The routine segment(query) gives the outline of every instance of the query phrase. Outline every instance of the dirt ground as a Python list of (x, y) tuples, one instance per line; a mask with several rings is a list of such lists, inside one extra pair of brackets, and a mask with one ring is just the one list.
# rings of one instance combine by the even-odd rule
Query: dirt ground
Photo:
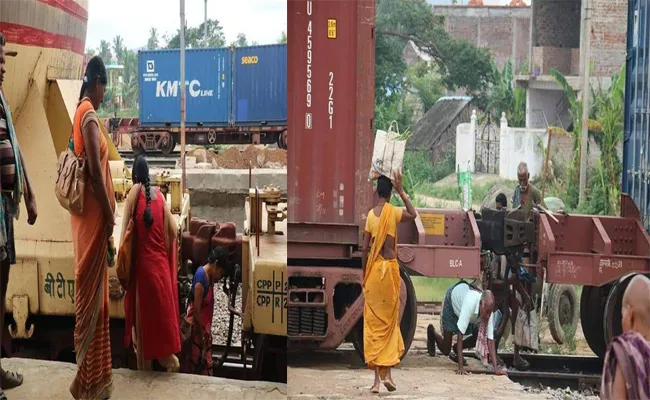
[[(288, 380), (288, 399), (310, 398), (327, 399), (353, 399), (369, 397), (375, 397), (391, 399), (442, 399), (456, 400), (465, 399), (545, 399), (545, 396), (526, 392), (523, 387), (510, 381), (507, 377), (481, 374), (472, 374), (465, 376), (456, 375), (453, 361), (443, 357), (428, 357), (424, 349), (413, 349), (393, 373), (393, 378), (397, 386), (397, 392), (390, 393), (383, 388), (379, 395), (371, 395), (370, 390), (373, 380), (373, 373), (365, 369), (355, 351), (347, 345), (338, 350), (320, 353), (302, 354), (298, 360), (289, 355)], [(475, 360), (468, 360), (468, 367), (478, 367)]]
[[(411, 348), (399, 367), (392, 373), (398, 388), (397, 392), (389, 393), (383, 388), (379, 396), (369, 393), (373, 378), (373, 374), (365, 368), (362, 362), (350, 344), (345, 344), (335, 351), (289, 354), (288, 359), (288, 395), (290, 399), (314, 398), (323, 399), (340, 399), (374, 397), (393, 399), (494, 399), (507, 400), (556, 398), (548, 393), (539, 393), (511, 381), (507, 377), (482, 374), (470, 374), (466, 376), (455, 375), (455, 363), (448, 358), (443, 356), (429, 357), (426, 350), (426, 328), (431, 322), (438, 330), (440, 325), (439, 315), (419, 314), (417, 328)], [(577, 354), (593, 354), (584, 341), (583, 333), (579, 328), (575, 338)], [(554, 349), (555, 343), (542, 323), (541, 347)], [(468, 359), (468, 369), (478, 370), (482, 368), (476, 359)], [(505, 344), (505, 348), (511, 347), (511, 344)]]
[(187, 152), (187, 156), (196, 158), (197, 163), (204, 163), (211, 164), (212, 168), (225, 169), (248, 169), (249, 165), (253, 168), (270, 168), (275, 169), (282, 168), (286, 168), (287, 162), (287, 154), (286, 150), (275, 148), (271, 148), (261, 145), (257, 146), (253, 145), (249, 145), (241, 151), (236, 147), (228, 147), (216, 153), (210, 149), (200, 148), (193, 149)]

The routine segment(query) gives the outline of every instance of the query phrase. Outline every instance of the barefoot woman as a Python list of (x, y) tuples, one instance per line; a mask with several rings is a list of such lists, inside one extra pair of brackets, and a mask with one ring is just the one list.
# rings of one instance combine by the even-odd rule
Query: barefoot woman
[(74, 118), (72, 144), (76, 155), (84, 155), (87, 168), (83, 213), (79, 215), (71, 215), (72, 235), (75, 258), (75, 277), (76, 281), (74, 342), (78, 371), (69, 389), (74, 399), (106, 399), (111, 396), (113, 388), (111, 353), (109, 333), (108, 262), (107, 256), (109, 239), (112, 235), (114, 224), (115, 198), (108, 156), (107, 139), (100, 133), (99, 120), (95, 112), (103, 102), (107, 81), (106, 68), (101, 58), (93, 57), (88, 63), (84, 77), (79, 101)]
[[(363, 286), (365, 300), (364, 313), (364, 345), (365, 361), (369, 369), (375, 370), (375, 379), (372, 389), (372, 393), (378, 393), (381, 380), (389, 391), (397, 390), (391, 375), (391, 368), (399, 364), (400, 358), (404, 352), (404, 345), (399, 324), (399, 298), (401, 283), (399, 265), (396, 258), (397, 252), (397, 223), (415, 220), (416, 212), (410, 200), (402, 188), (401, 175), (396, 175), (394, 188), (406, 206), (406, 212), (389, 204), (393, 186), (389, 178), (382, 176), (377, 180), (377, 190), (380, 200), (379, 204), (369, 211), (365, 229), (363, 251), (364, 279)], [(372, 244), (368, 255), (368, 247)]]

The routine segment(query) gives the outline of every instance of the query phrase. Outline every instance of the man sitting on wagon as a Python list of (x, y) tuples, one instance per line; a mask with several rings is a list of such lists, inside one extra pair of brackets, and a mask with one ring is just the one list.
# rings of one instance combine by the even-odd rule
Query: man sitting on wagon
[(443, 335), (435, 331), (432, 324), (428, 325), (427, 338), (427, 344), (430, 355), (435, 355), (435, 348), (436, 344), (444, 355), (449, 355), (452, 348), (452, 336), (457, 335), (457, 348), (458, 374), (465, 374), (462, 352), (463, 348), (463, 335), (476, 332), (476, 323), (487, 324), (487, 335), (489, 351), (492, 356), (492, 365), (497, 376), (505, 373), (497, 367), (496, 349), (494, 343), (494, 296), (490, 290), (482, 291), (462, 280), (447, 290), (441, 316)]
[(522, 209), (527, 214), (529, 214), (532, 208), (536, 205), (540, 204), (545, 207), (546, 207), (540, 191), (530, 183), (530, 175), (527, 164), (523, 161), (518, 164), (517, 175), (519, 184), (515, 189), (512, 200), (512, 205), (513, 209)]

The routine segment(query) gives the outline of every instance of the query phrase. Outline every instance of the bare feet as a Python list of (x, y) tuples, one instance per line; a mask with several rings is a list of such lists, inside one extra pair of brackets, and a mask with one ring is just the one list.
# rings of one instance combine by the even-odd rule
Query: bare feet
[(376, 394), (378, 394), (380, 389), (380, 384), (377, 380), (372, 387), (371, 389), (371, 393)]
[(388, 378), (383, 381), (384, 385), (389, 392), (392, 392), (396, 390), (396, 386), (392, 380), (391, 378)]

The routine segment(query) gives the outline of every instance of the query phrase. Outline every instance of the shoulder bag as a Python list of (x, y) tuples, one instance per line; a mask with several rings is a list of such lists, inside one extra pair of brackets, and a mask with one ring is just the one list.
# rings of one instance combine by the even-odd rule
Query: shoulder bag
[[(73, 126), (68, 145), (64, 151), (60, 154), (57, 164), (57, 177), (55, 187), (55, 193), (60, 205), (72, 214), (80, 214), (83, 212), (84, 200), (84, 193), (86, 178), (85, 158), (83, 156), (86, 150), (82, 150), (79, 156), (75, 155), (74, 150), (74, 119)], [(72, 141), (72, 146), (69, 145)]]

